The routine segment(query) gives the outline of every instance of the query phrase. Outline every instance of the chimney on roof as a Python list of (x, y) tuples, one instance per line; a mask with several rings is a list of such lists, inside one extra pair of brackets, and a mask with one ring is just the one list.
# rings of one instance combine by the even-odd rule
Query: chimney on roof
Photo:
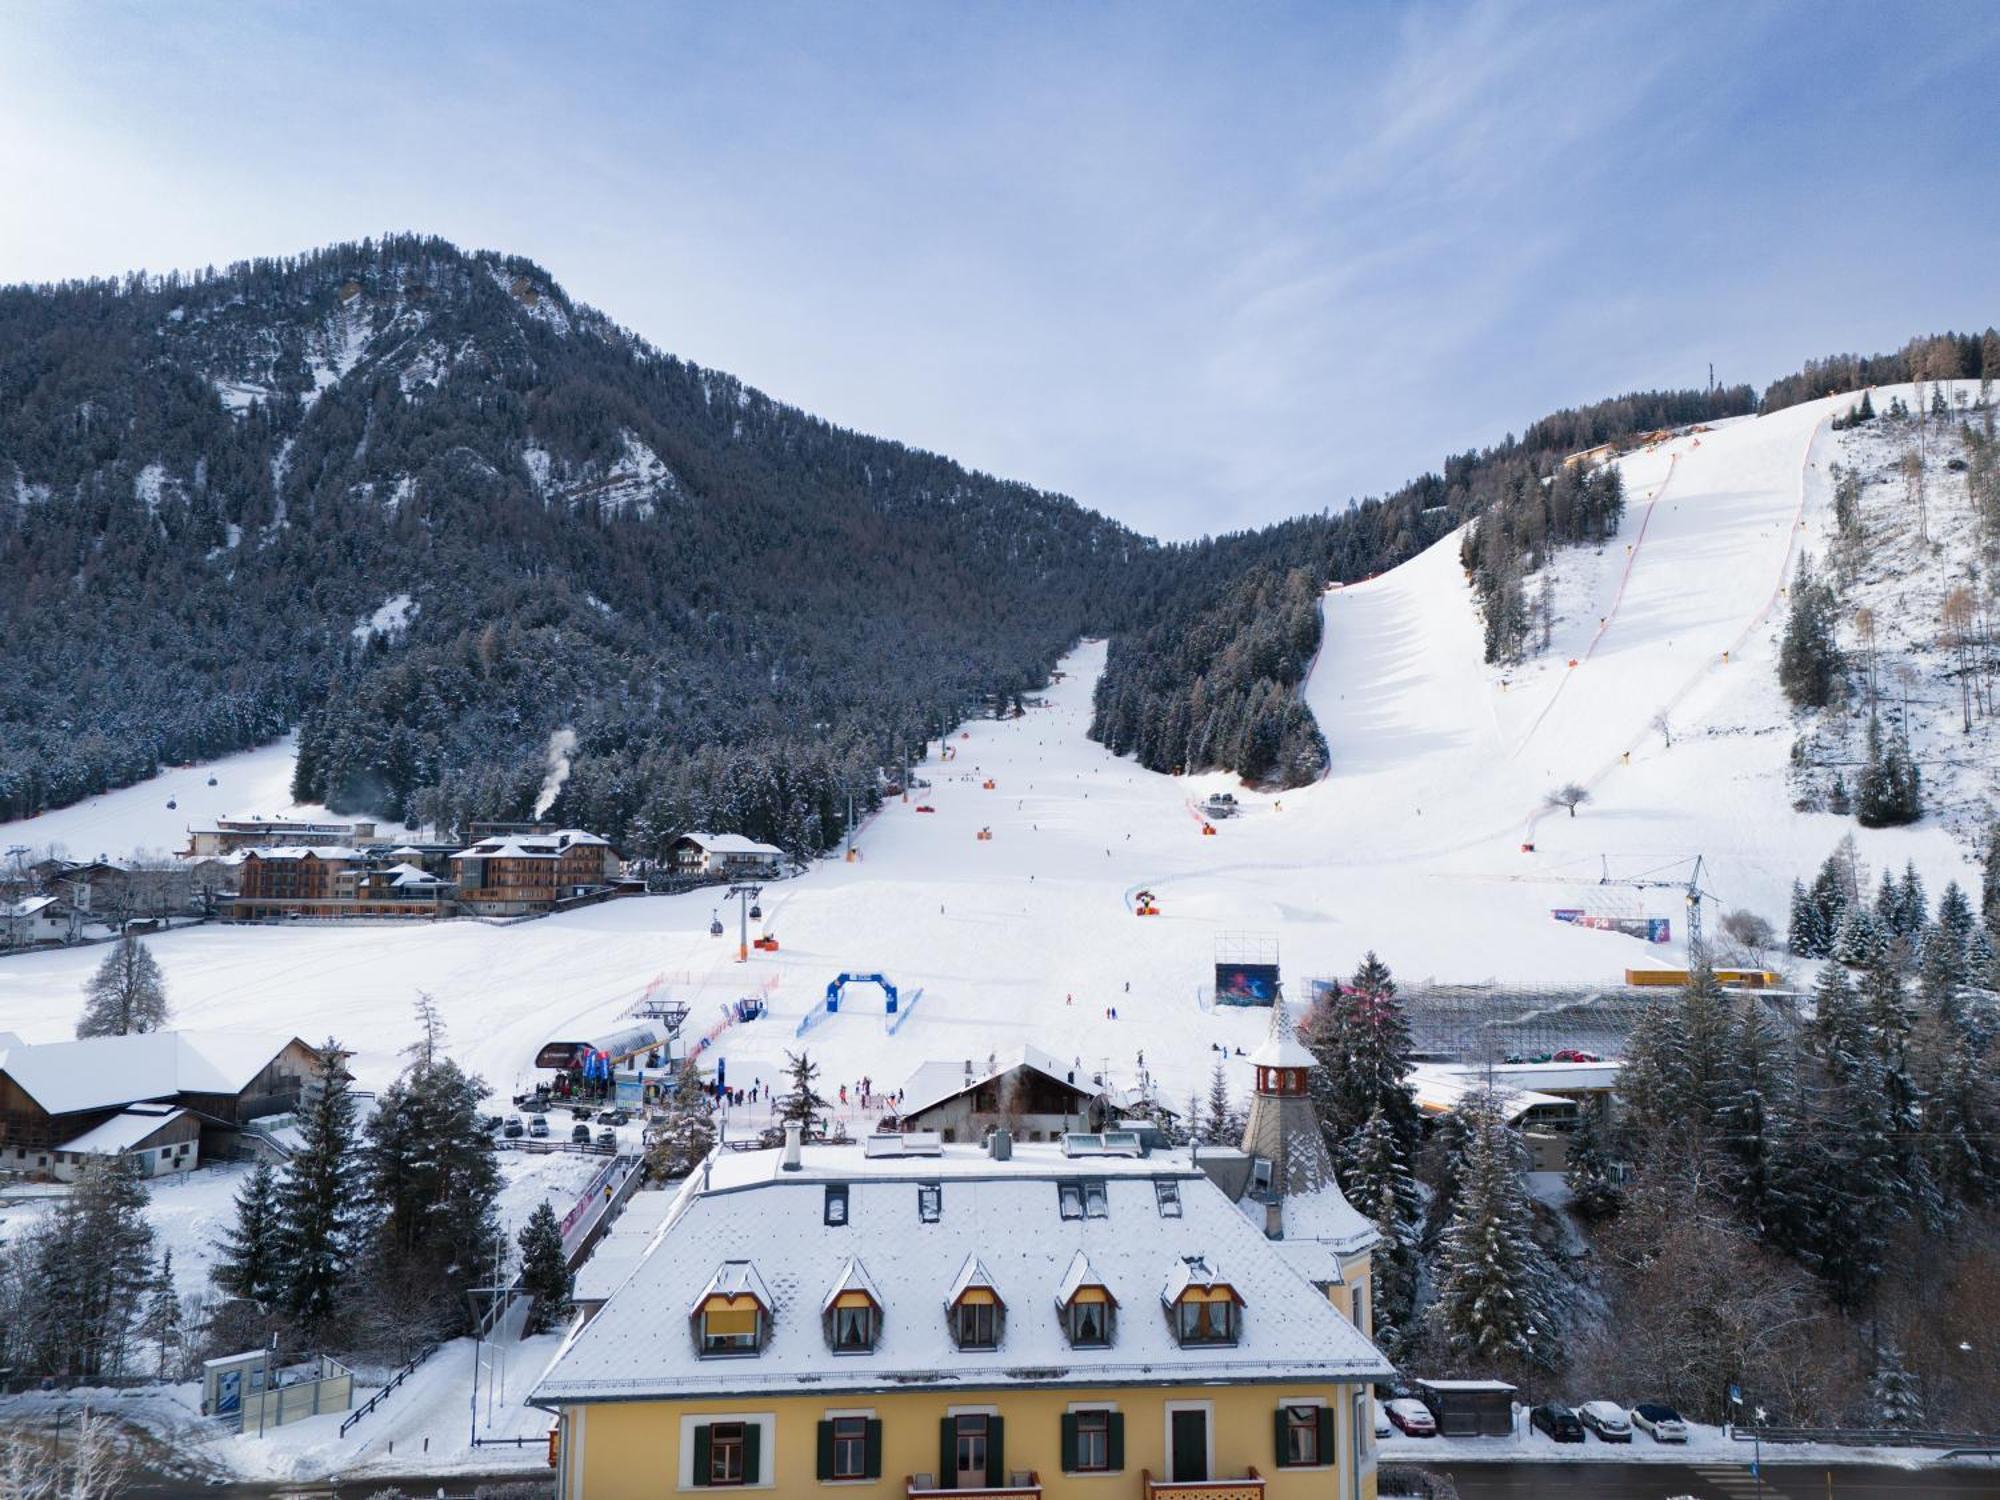
[(801, 1170), (801, 1153), (803, 1126), (800, 1121), (790, 1121), (785, 1124), (785, 1139), (781, 1166), (782, 1170), (795, 1172)]
[(1265, 1232), (1267, 1239), (1278, 1240), (1283, 1239), (1283, 1198), (1275, 1195), (1266, 1201), (1265, 1210)]
[(998, 1161), (1011, 1161), (1012, 1149), (1011, 1131), (1003, 1128), (994, 1130), (989, 1138), (988, 1149), (991, 1159)]

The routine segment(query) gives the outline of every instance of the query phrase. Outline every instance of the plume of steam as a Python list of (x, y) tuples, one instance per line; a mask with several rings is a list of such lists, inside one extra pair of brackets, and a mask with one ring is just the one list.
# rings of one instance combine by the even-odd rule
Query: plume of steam
[(545, 751), (546, 774), (533, 811), (533, 817), (539, 821), (553, 805), (570, 773), (571, 767), (570, 757), (577, 745), (577, 737), (573, 729), (566, 727), (554, 731), (550, 736)]

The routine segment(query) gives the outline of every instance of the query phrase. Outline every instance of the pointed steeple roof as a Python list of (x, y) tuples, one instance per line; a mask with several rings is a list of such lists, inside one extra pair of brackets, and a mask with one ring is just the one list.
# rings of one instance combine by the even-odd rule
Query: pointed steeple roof
[(1297, 1037), (1296, 1028), (1284, 999), (1280, 996), (1274, 1001), (1267, 1037), (1248, 1059), (1253, 1066), (1260, 1068), (1311, 1068), (1317, 1065), (1315, 1055)]

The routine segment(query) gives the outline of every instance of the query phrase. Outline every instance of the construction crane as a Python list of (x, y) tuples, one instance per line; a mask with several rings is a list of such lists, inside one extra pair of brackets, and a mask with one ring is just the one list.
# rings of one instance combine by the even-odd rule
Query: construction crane
[(1677, 889), (1683, 891), (1686, 909), (1687, 953), (1686, 964), (1690, 976), (1703, 966), (1706, 957), (1702, 928), (1702, 901), (1718, 899), (1700, 887), (1704, 857), (1698, 853), (1693, 859), (1693, 867), (1686, 880), (1655, 879), (1642, 877), (1616, 878), (1609, 875), (1608, 856), (1600, 856), (1603, 871), (1597, 884), (1641, 889)]

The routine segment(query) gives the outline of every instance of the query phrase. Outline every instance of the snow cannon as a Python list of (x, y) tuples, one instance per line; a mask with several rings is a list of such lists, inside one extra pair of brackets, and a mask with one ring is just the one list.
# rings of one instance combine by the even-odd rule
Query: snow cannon
[(779, 950), (779, 943), (774, 935), (767, 933), (752, 941), (752, 947), (760, 951), (775, 953)]
[(983, 789), (988, 790), (996, 790), (996, 781), (989, 778), (982, 783)]
[(1203, 836), (1215, 836), (1217, 831), (1213, 824), (1205, 821), (1202, 825), (1201, 832)]
[(984, 827), (977, 831), (976, 838), (979, 841), (991, 841), (993, 838), (992, 830), (988, 827)]
[(1157, 900), (1153, 892), (1143, 890), (1135, 893), (1135, 915), (1141, 917), (1159, 915)]

